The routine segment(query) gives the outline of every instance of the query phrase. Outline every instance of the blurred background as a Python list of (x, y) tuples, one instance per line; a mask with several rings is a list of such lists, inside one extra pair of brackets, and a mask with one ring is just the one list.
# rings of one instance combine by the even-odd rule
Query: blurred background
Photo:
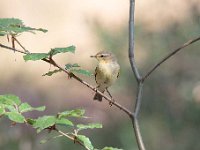
[[(118, 102), (131, 110), (134, 108), (136, 88), (136, 83), (130, 68), (127, 51), (128, 47), (128, 23), (129, 1), (121, 0), (78, 0), (44, 0), (40, 1), (30, 0), (0, 0), (0, 18), (18, 18), (24, 21), (25, 25), (38, 28), (43, 28), (48, 29), (47, 33), (37, 33), (36, 35), (29, 33), (23, 34), (17, 38), (26, 48), (32, 52), (48, 52), (51, 48), (68, 46), (72, 45), (76, 45), (76, 54), (68, 54), (60, 55), (55, 59), (63, 66), (67, 63), (78, 63), (84, 68), (94, 72), (97, 61), (88, 57), (102, 50), (109, 50), (115, 53), (121, 66), (120, 77), (116, 84), (109, 89)], [(200, 145), (199, 141), (200, 135), (200, 51), (200, 41), (190, 46), (170, 59), (152, 74), (149, 79), (145, 82), (143, 100), (139, 120), (146, 148), (150, 150), (200, 150)], [(130, 120), (125, 114), (114, 107), (109, 107), (107, 102), (100, 103), (92, 101), (94, 93), (89, 89), (73, 79), (68, 79), (66, 75), (62, 73), (54, 75), (51, 77), (44, 77), (41, 75), (49, 71), (50, 66), (42, 61), (25, 63), (21, 54), (14, 53), (10, 51), (0, 48), (0, 94), (6, 94), (11, 93), (20, 97), (24, 102), (28, 102), (34, 106), (46, 105), (47, 109), (42, 113), (31, 113), (26, 115), (33, 117), (41, 115), (55, 114), (58, 112), (75, 108), (82, 108), (86, 110), (86, 115), (91, 118), (79, 121), (84, 122), (99, 122), (103, 124), (103, 129), (93, 130), (83, 133), (90, 137), (96, 148), (102, 148), (105, 146), (111, 146), (125, 149), (126, 150), (137, 150), (137, 147)], [(136, 9), (135, 16), (136, 20), (135, 31), (135, 53), (136, 61), (140, 71), (143, 75), (157, 62), (164, 56), (187, 41), (200, 35), (200, 0), (167, 0), (163, 1), (157, 0), (140, 0), (136, 2)], [(34, 129), (22, 125), (18, 125), (11, 127), (10, 123), (7, 119), (1, 118), (0, 123), (0, 150), (48, 150), (61, 149), (78, 150), (83, 148), (64, 138), (53, 140), (44, 144), (38, 144), (46, 135), (46, 132), (37, 135)], [(90, 77), (80, 76), (85, 80), (95, 86), (94, 78)], [(6, 38), (1, 38), (0, 42), (7, 45), (11, 45)]]

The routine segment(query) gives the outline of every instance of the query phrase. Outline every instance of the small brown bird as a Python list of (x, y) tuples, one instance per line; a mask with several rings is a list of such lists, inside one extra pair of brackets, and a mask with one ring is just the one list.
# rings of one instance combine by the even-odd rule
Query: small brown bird
[[(97, 89), (103, 93), (106, 89), (110, 96), (111, 96), (107, 88), (111, 86), (116, 80), (118, 78), (119, 74), (120, 67), (115, 56), (110, 52), (104, 51), (100, 51), (102, 52), (99, 52), (95, 55), (90, 57), (93, 57), (97, 59), (99, 63), (98, 64), (95, 70), (95, 79), (98, 86), (97, 85)], [(102, 96), (100, 94), (96, 93), (93, 99), (95, 100), (102, 101)]]

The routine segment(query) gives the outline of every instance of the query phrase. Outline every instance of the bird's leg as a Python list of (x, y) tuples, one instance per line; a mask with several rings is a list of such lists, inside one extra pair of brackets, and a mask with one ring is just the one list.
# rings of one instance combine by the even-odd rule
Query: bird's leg
[(112, 101), (113, 102), (109, 102), (110, 108), (115, 101), (113, 100), (115, 99), (113, 99), (111, 94), (107, 88), (106, 89), (106, 90), (110, 97)]

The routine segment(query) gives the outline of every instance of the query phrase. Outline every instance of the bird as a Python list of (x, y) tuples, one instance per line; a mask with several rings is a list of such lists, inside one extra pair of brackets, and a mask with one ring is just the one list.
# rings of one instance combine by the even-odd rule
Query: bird
[[(97, 90), (98, 90), (103, 93), (105, 92), (105, 90), (107, 91), (111, 98), (113, 98), (108, 90), (108, 86), (109, 87), (116, 81), (119, 76), (120, 66), (117, 61), (117, 59), (114, 54), (108, 51), (101, 51), (96, 54), (96, 55), (90, 57), (96, 58), (98, 62), (98, 64), (95, 70), (95, 80), (97, 84)], [(102, 96), (98, 93), (97, 92), (94, 96), (93, 100), (103, 101), (102, 100)]]

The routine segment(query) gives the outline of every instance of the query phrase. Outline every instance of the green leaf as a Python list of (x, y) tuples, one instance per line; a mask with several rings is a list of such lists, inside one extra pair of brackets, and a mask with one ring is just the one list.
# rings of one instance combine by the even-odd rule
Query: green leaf
[(48, 53), (52, 56), (55, 55), (59, 53), (64, 53), (69, 52), (74, 53), (75, 51), (75, 46), (68, 46), (70, 47), (56, 48), (50, 49), (52, 50)]
[(74, 67), (80, 67), (77, 63), (73, 64), (69, 64), (71, 63), (67, 64), (66, 63), (65, 68), (66, 70), (70, 69)]
[(57, 70), (50, 71), (42, 75), (43, 76), (52, 76), (53, 74), (63, 71), (60, 69), (55, 69)]
[(27, 123), (31, 125), (32, 125), (37, 121), (34, 119), (29, 118), (25, 120), (27, 121)]
[(56, 124), (61, 125), (69, 126), (73, 126), (73, 124), (70, 120), (63, 118), (59, 119), (57, 119), (56, 122)]
[(7, 112), (6, 114), (10, 120), (11, 120), (17, 123), (24, 123), (25, 119), (25, 117), (19, 113), (17, 112)]
[(91, 76), (92, 74), (90, 71), (82, 69), (71, 69), (70, 72), (75, 73), (77, 73), (88, 76)]
[(27, 54), (23, 56), (24, 60), (26, 61), (30, 60), (34, 61), (43, 59), (48, 57), (50, 55), (46, 53), (29, 53), (31, 54)]
[(90, 149), (91, 150), (95, 149), (94, 148), (89, 138), (83, 135), (77, 135), (77, 139), (84, 144), (84, 146)]
[(120, 149), (111, 147), (105, 147), (101, 150), (122, 150), (124, 149)]
[(11, 35), (15, 34), (15, 35), (19, 33), (26, 32), (30, 32), (34, 33), (34, 31), (38, 31), (47, 32), (47, 30), (46, 29), (38, 28), (40, 29), (25, 26), (21, 20), (16, 18), (0, 18), (0, 29), (1, 33), (5, 33), (0, 35), (13, 34)]
[(44, 129), (52, 126), (55, 125), (56, 121), (56, 117), (54, 116), (42, 116), (44, 117), (40, 117), (34, 121), (36, 122), (33, 124), (33, 127), (38, 129), (37, 132), (39, 132)]
[(13, 105), (4, 105), (5, 109), (10, 111), (11, 112), (18, 112), (17, 107), (16, 107)]
[(85, 115), (85, 110), (83, 109), (75, 109), (75, 110), (60, 112), (62, 113), (58, 113), (58, 118), (69, 117), (83, 117), (84, 113)]
[(20, 101), (19, 97), (16, 96), (11, 94), (6, 94), (8, 95), (0, 95), (0, 104), (14, 105), (18, 105), (21, 103), (21, 99)]
[(40, 111), (44, 111), (45, 110), (45, 106), (37, 107), (35, 108), (31, 106), (27, 103), (22, 103), (19, 107), (19, 111), (22, 113), (35, 110)]
[(91, 123), (86, 125), (82, 124), (78, 124), (77, 126), (78, 130), (91, 129), (98, 128), (102, 128), (102, 124), (96, 123)]
[(0, 105), (0, 115), (3, 115), (5, 112), (4, 106), (2, 105)]
[(45, 144), (48, 140), (49, 139), (44, 139), (40, 141), (40, 144)]

